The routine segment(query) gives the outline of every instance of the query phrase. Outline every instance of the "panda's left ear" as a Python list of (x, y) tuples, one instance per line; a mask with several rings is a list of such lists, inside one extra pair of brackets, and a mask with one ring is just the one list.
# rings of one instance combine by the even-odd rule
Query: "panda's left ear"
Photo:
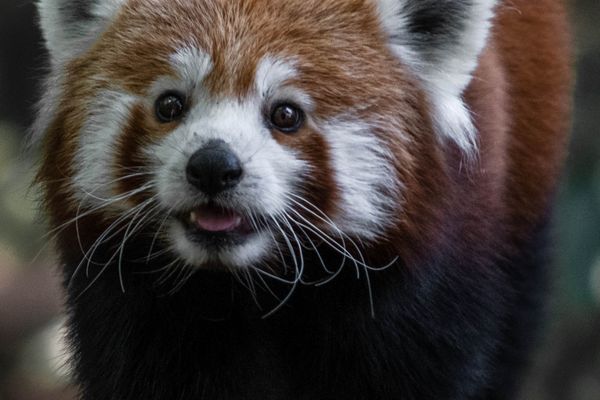
[(53, 61), (67, 60), (86, 50), (97, 38), (99, 34), (106, 26), (125, 0), (37, 0), (41, 26), (45, 41)]
[(380, 19), (389, 38), (389, 43), (394, 52), (422, 81), (430, 97), (434, 122), (439, 133), (443, 138), (454, 140), (463, 150), (470, 151), (475, 148), (477, 139), (469, 112), (462, 100), (463, 92), (471, 80), (472, 74), (477, 66), (479, 56), (487, 41), (496, 0), (376, 0)]

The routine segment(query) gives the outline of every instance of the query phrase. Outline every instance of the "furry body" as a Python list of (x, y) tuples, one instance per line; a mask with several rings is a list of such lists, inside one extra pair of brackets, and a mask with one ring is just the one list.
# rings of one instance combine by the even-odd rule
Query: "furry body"
[[(325, 1), (318, 3), (291, 1), (273, 16), (264, 14), (273, 4), (267, 1), (245, 1), (238, 7), (222, 1), (165, 2), (132, 0), (114, 11), (110, 1), (89, 15), (75, 7), (67, 17), (79, 21), (107, 19), (111, 22), (92, 29), (80, 24), (72, 46), (59, 47), (76, 32), (46, 34), (54, 56), (54, 71), (36, 129), (44, 133), (44, 156), (39, 176), (64, 263), (75, 371), (85, 400), (132, 399), (509, 399), (513, 395), (538, 323), (545, 273), (548, 219), (568, 129), (570, 77), (567, 29), (562, 5), (556, 0), (502, 2), (496, 6), (490, 35), (486, 34), (491, 7), (479, 9), (470, 2)], [(144, 208), (119, 222), (119, 217), (157, 193), (174, 204), (189, 190), (159, 168), (150, 187), (144, 176), (124, 173), (149, 164), (149, 142), (158, 161), (177, 169), (163, 158), (169, 138), (223, 138), (240, 154), (245, 149), (234, 144), (256, 134), (253, 119), (235, 123), (218, 115), (252, 115), (251, 98), (265, 97), (288, 79), (296, 84), (284, 94), (306, 110), (306, 127), (296, 136), (275, 133), (261, 144), (271, 149), (260, 166), (245, 165), (263, 191), (225, 200), (239, 207), (249, 197), (257, 214), (285, 206), (276, 193), (300, 189), (322, 215), (296, 204), (296, 222), (275, 232), (287, 237), (306, 236), (309, 241), (286, 246), (284, 238), (274, 237), (275, 247), (266, 236), (228, 250), (206, 250), (178, 235), (177, 222), (161, 218), (142, 220), (137, 216), (156, 212)], [(145, 110), (145, 96), (158, 88), (174, 89), (171, 67), (202, 85), (201, 99), (181, 124), (157, 125)], [(342, 252), (323, 237), (333, 223), (343, 232), (338, 239), (348, 247)], [(201, 51), (178, 48), (190, 34)], [(251, 280), (236, 279), (238, 273), (252, 263)], [(93, 201), (124, 195), (107, 206)], [(387, 12), (405, 16), (410, 22), (385, 17)], [(294, 285), (267, 276), (292, 277)], [(178, 257), (184, 260), (184, 269), (172, 267)], [(115, 224), (123, 229), (102, 237)], [(167, 265), (176, 272), (157, 276)], [(88, 163), (109, 168), (101, 174)], [(111, 118), (103, 120), (105, 109), (113, 109)], [(52, 25), (53, 17), (46, 12), (45, 25)], [(227, 136), (242, 126), (239, 137)], [(163, 233), (164, 220), (174, 225)], [(396, 23), (404, 29), (393, 34)]]

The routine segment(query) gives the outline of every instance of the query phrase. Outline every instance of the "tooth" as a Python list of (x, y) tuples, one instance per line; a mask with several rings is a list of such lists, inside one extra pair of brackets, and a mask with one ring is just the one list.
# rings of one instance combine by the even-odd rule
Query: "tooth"
[(193, 223), (196, 221), (197, 221), (198, 217), (197, 213), (194, 211), (193, 210), (190, 214), (190, 222)]

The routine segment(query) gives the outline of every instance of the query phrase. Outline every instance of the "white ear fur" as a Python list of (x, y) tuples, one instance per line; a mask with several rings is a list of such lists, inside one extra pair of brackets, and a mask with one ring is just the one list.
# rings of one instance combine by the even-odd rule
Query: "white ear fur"
[(93, 42), (126, 0), (39, 0), (38, 7), (42, 31), (53, 62), (65, 61), (76, 56), (87, 49)]
[(468, 154), (473, 154), (477, 146), (477, 136), (469, 112), (462, 99), (463, 92), (471, 80), (473, 72), (477, 66), (479, 56), (486, 43), (491, 24), (496, 0), (376, 0), (381, 21), (389, 36), (390, 44), (395, 54), (415, 72), (422, 81), (429, 95), (435, 127), (442, 139), (451, 139)]

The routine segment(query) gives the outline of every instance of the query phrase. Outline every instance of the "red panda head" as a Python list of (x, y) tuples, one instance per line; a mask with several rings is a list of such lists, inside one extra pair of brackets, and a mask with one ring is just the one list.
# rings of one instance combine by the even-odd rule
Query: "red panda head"
[(285, 0), (80, 0), (75, 2), (42, 0), (39, 8), (53, 67), (35, 129), (35, 140), (43, 141), (44, 160), (39, 173), (53, 225), (59, 229), (81, 223), (77, 230), (105, 233), (84, 239), (83, 252), (99, 240), (122, 240), (144, 231), (188, 265), (242, 267), (259, 265), (274, 257), (283, 246), (293, 253), (306, 247), (303, 237), (312, 237), (312, 245), (335, 245), (346, 240), (374, 243), (421, 222), (418, 209), (444, 191), (439, 182), (443, 173), (441, 148), (456, 145), (467, 157), (476, 151), (476, 134), (461, 95), (469, 82), (488, 31), (494, 0)]

